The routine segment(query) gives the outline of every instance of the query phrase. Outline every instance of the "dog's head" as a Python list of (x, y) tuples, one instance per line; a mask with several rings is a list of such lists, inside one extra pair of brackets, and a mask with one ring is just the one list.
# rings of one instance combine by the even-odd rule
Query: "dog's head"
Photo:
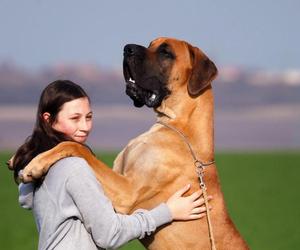
[(164, 99), (167, 98), (178, 86), (186, 85), (189, 95), (192, 97), (198, 96), (205, 88), (209, 86), (217, 74), (217, 69), (214, 63), (199, 49), (190, 45), (189, 43), (175, 39), (169, 38), (158, 38), (151, 42), (148, 48), (134, 44), (127, 44), (124, 48), (123, 72), (126, 83), (126, 93), (133, 100), (136, 107), (141, 107), (144, 105), (155, 108), (159, 107)]

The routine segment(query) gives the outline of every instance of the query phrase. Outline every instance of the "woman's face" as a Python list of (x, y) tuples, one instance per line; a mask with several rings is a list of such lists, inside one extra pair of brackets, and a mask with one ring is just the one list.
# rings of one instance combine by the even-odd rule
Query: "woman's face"
[(52, 126), (55, 130), (59, 131), (65, 134), (77, 142), (84, 143), (87, 139), (88, 135), (92, 128), (92, 113), (90, 105), (88, 98), (84, 97), (82, 98), (74, 99), (74, 100), (67, 102), (63, 104), (62, 108), (57, 115), (56, 120)]

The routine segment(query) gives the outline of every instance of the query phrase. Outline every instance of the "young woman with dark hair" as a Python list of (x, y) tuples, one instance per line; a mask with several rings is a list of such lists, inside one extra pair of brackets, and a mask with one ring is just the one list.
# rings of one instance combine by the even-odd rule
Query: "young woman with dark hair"
[[(18, 181), (18, 172), (22, 169), (36, 156), (41, 153), (50, 149), (61, 142), (68, 140), (73, 140), (79, 142), (85, 142), (74, 138), (66, 132), (54, 128), (60, 111), (65, 103), (75, 100), (86, 100), (86, 102), (90, 103), (89, 97), (83, 89), (79, 85), (67, 80), (59, 80), (49, 84), (43, 91), (40, 97), (36, 118), (35, 126), (32, 134), (17, 151), (14, 157), (13, 165), (14, 167), (14, 176), (16, 181)], [(91, 121), (92, 119), (92, 112), (90, 112), (86, 118)]]
[[(103, 248), (116, 248), (132, 239), (141, 238), (152, 233), (156, 228), (173, 220), (185, 220), (198, 219), (205, 216), (204, 200), (200, 198), (201, 192), (196, 192), (189, 196), (183, 198), (183, 194), (189, 190), (189, 185), (179, 190), (164, 203), (160, 204), (152, 210), (144, 210), (140, 209), (129, 215), (122, 215), (115, 212), (110, 201), (105, 195), (102, 188), (85, 160), (77, 157), (69, 157), (56, 162), (43, 179), (33, 183), (19, 185), (19, 202), (25, 208), (32, 209), (39, 233), (39, 249), (82, 249), (89, 250)], [(36, 155), (50, 149), (62, 141), (71, 140), (81, 143), (85, 142), (92, 128), (92, 114), (89, 97), (81, 87), (71, 81), (59, 80), (48, 85), (41, 94), (37, 114), (35, 127), (32, 134), (18, 150), (13, 161), (15, 179), (18, 183), (18, 174)]]

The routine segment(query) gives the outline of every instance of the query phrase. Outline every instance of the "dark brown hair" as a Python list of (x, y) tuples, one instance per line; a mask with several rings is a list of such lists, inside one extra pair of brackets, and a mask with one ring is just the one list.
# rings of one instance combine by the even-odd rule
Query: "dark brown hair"
[[(64, 134), (52, 128), (53, 123), (56, 121), (57, 115), (62, 108), (63, 104), (72, 100), (85, 97), (89, 98), (85, 91), (78, 85), (68, 80), (58, 80), (49, 84), (43, 91), (40, 97), (36, 118), (36, 123), (32, 135), (27, 138), (24, 144), (20, 146), (15, 155), (13, 160), (14, 178), (18, 184), (18, 172), (25, 167), (33, 158), (39, 154), (52, 148), (61, 142), (71, 139)], [(44, 120), (43, 115), (46, 111), (50, 114), (50, 118), (48, 122)]]

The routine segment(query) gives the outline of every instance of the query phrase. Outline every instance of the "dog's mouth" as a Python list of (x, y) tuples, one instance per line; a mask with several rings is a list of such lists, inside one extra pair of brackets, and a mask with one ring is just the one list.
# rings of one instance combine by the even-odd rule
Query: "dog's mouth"
[(124, 60), (123, 68), (123, 72), (126, 83), (126, 94), (133, 100), (135, 107), (141, 107), (144, 105), (151, 108), (155, 108), (159, 106), (166, 95), (162, 89), (163, 84), (155, 76), (151, 77), (143, 77), (140, 79), (134, 71), (130, 67), (126, 61)]
[[(141, 91), (143, 92), (143, 93), (146, 98), (146, 103), (144, 103), (148, 106), (153, 106), (153, 105), (158, 98), (158, 94), (154, 93), (153, 91), (145, 90), (145, 89), (138, 87), (139, 86), (135, 84), (135, 80), (134, 80), (130, 77), (127, 82), (127, 84), (128, 88), (133, 90), (135, 94), (135, 96), (139, 96), (137, 94)], [(140, 91), (138, 90), (140, 88)]]

